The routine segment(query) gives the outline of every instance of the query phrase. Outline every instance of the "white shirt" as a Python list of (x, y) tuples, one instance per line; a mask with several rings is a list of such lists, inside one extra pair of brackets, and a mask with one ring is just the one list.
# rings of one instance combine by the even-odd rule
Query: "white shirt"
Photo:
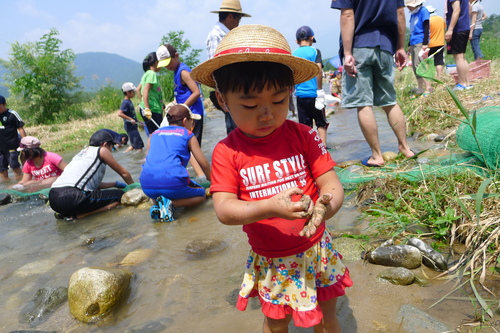
[(207, 35), (206, 47), (208, 58), (209, 59), (213, 58), (214, 54), (215, 56), (215, 51), (218, 45), (224, 36), (230, 31), (223, 23), (219, 22), (217, 22), (213, 29), (209, 32), (208, 37)]

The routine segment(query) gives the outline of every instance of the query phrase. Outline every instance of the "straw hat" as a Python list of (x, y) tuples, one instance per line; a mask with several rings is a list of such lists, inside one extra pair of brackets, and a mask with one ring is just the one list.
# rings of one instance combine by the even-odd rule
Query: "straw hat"
[(417, 6), (421, 5), (426, 1), (424, 0), (406, 0), (405, 2), (405, 6), (417, 7)]
[(280, 63), (292, 69), (295, 84), (304, 82), (316, 76), (319, 71), (318, 65), (311, 61), (301, 58), (292, 55), (290, 47), (284, 36), (276, 30), (267, 26), (259, 25), (244, 25), (233, 29), (223, 38), (216, 49), (214, 57), (204, 62), (192, 70), (191, 77), (196, 81), (210, 87), (215, 88), (215, 83), (212, 75), (214, 71), (224, 66), (235, 63), (246, 62), (254, 62), (263, 61)]
[(211, 11), (211, 13), (218, 13), (223, 12), (236, 13), (240, 14), (244, 17), (251, 17), (251, 15), (242, 12), (242, 9), (241, 4), (239, 0), (223, 0), (219, 10), (217, 11)]

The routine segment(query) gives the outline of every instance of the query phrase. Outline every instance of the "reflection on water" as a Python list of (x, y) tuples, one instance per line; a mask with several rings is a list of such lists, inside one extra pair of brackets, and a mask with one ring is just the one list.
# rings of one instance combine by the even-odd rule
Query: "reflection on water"
[[(240, 227), (229, 227), (218, 222), (210, 200), (198, 207), (186, 210), (179, 220), (169, 223), (152, 223), (147, 209), (124, 207), (89, 217), (76, 223), (55, 220), (52, 210), (39, 197), (0, 207), (0, 305), (0, 331), (5, 332), (31, 328), (26, 324), (20, 324), (18, 318), (20, 311), (34, 296), (38, 289), (52, 287), (67, 287), (70, 276), (78, 269), (89, 266), (112, 266), (119, 262), (129, 253), (138, 249), (151, 249), (153, 254), (139, 265), (128, 268), (135, 274), (131, 284), (131, 292), (125, 305), (117, 312), (115, 317), (104, 325), (87, 326), (71, 319), (67, 309), (59, 311), (37, 329), (79, 332), (123, 332), (133, 327), (142, 326), (152, 322), (165, 328), (164, 332), (228, 332), (237, 327), (239, 332), (261, 332), (262, 315), (258, 306), (249, 307), (244, 313), (234, 310), (234, 292), (239, 286), (248, 249), (246, 238)], [(358, 127), (355, 110), (342, 110), (329, 117), (328, 144), (338, 148), (331, 153), (336, 161), (364, 158), (370, 152)], [(202, 148), (209, 159), (215, 143), (225, 136), (225, 126), (221, 111), (214, 111), (207, 117)], [(187, 244), (198, 239), (214, 239), (226, 242), (230, 246), (222, 252), (205, 258), (194, 258), (185, 251)], [(118, 151), (113, 154), (131, 173), (137, 182), (144, 153), (124, 153)], [(395, 151), (398, 144), (388, 126), (384, 112), (377, 112), (383, 149)], [(354, 214), (344, 213), (335, 218), (343, 219), (339, 225), (343, 228), (356, 223)], [(112, 181), (120, 179), (109, 167), (104, 180)], [(63, 156), (68, 163), (75, 152)], [(85, 240), (94, 238), (94, 243), (89, 246)], [(0, 184), (0, 190), (9, 184)], [(334, 228), (335, 223), (329, 221), (329, 225)]]

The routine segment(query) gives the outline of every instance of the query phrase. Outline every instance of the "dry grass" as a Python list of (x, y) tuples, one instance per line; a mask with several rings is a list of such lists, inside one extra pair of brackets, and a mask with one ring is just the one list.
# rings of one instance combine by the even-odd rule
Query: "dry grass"
[(90, 137), (97, 129), (108, 128), (118, 132), (124, 132), (123, 127), (123, 121), (114, 112), (109, 114), (89, 119), (73, 121), (64, 124), (44, 125), (25, 127), (27, 135), (35, 136), (41, 140), (42, 146), (46, 151), (59, 152), (68, 150), (81, 148), (87, 144)]
[[(407, 118), (408, 134), (418, 133), (427, 134), (431, 133), (444, 134), (448, 133), (459, 125), (460, 121), (454, 118), (463, 118), (445, 87), (437, 84), (433, 84), (434, 91), (429, 97), (412, 99), (409, 92), (416, 87), (416, 80), (410, 68), (406, 68), (404, 73), (397, 73), (396, 84), (399, 89), (399, 104), (403, 110)], [(500, 105), (500, 61), (493, 61), (491, 64), (491, 73), (490, 77), (470, 82), (475, 86), (471, 89), (456, 92), (458, 97), (467, 110), (472, 110), (477, 109), (485, 106)], [(443, 81), (447, 86), (452, 87), (455, 83), (451, 76), (444, 74)]]

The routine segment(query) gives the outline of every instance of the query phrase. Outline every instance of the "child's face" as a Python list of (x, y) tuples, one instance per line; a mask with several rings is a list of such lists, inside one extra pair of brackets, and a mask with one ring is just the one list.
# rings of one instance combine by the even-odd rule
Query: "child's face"
[(248, 137), (255, 138), (264, 137), (272, 133), (284, 123), (288, 114), (290, 87), (281, 88), (267, 87), (260, 93), (255, 90), (251, 90), (247, 95), (242, 91), (237, 91), (229, 92), (222, 96), (217, 91), (217, 96), (220, 105), (227, 107), (226, 112), (229, 111), (235, 123)]

